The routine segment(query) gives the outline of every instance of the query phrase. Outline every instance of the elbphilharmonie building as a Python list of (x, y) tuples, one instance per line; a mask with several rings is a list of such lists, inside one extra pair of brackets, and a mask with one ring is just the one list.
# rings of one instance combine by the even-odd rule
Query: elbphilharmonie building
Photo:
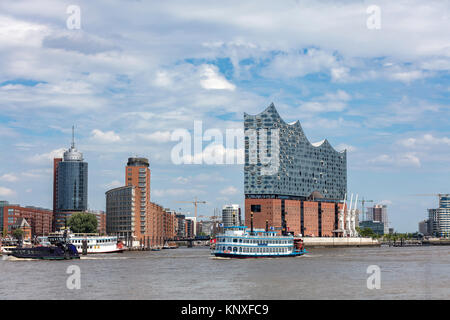
[(256, 115), (244, 114), (245, 144), (244, 186), (245, 194), (245, 225), (250, 225), (250, 217), (252, 212), (254, 218), (253, 223), (256, 228), (263, 228), (267, 225), (283, 233), (290, 233), (295, 235), (323, 237), (340, 236), (338, 224), (338, 216), (343, 207), (343, 202), (347, 189), (347, 151), (337, 152), (326, 139), (316, 143), (310, 143), (303, 131), (299, 121), (288, 124), (280, 117), (273, 103), (262, 112)]
[[(272, 103), (269, 107), (259, 114), (255, 115), (244, 114), (244, 126), (246, 134), (245, 147), (245, 197), (256, 197), (260, 196), (277, 198), (282, 197), (293, 199), (321, 198), (325, 199), (342, 200), (345, 196), (347, 185), (347, 166), (346, 151), (338, 152), (325, 140), (315, 143), (310, 143), (304, 133), (299, 121), (289, 124), (282, 119)], [(261, 155), (266, 155), (272, 161), (265, 161)], [(272, 170), (263, 170), (271, 167)], [(251, 145), (256, 146), (252, 150)], [(277, 133), (273, 132), (278, 129)]]

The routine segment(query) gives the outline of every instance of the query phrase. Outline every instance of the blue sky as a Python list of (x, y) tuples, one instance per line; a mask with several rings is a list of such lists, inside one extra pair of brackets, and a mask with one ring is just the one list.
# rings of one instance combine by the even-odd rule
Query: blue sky
[[(426, 208), (437, 207), (437, 197), (418, 197), (411, 194), (449, 193), (450, 123), (450, 30), (449, 3), (445, 1), (300, 1), (164, 1), (19, 1), (0, 3), (0, 173), (0, 198), (24, 205), (52, 207), (52, 158), (70, 146), (71, 126), (76, 125), (76, 143), (89, 163), (89, 205), (91, 209), (105, 209), (105, 190), (123, 184), (126, 160), (130, 155), (149, 157), (152, 173), (151, 200), (167, 207), (193, 212), (193, 207), (176, 205), (175, 200), (190, 200), (197, 196), (208, 203), (200, 208), (200, 214), (211, 215), (215, 209), (229, 203), (243, 204), (243, 165), (174, 165), (169, 152), (176, 143), (169, 139), (175, 129), (193, 130), (193, 120), (203, 120), (203, 128), (242, 128), (243, 112), (257, 114), (273, 102), (284, 119), (289, 122), (299, 119), (308, 138), (313, 142), (327, 138), (337, 150), (348, 150), (348, 191), (387, 205), (392, 227), (399, 231), (415, 231), (420, 220), (426, 217)], [(374, 4), (381, 9), (381, 29), (369, 29), (366, 24), (368, 7)], [(67, 29), (68, 5), (78, 5), (81, 11), (81, 29)]]

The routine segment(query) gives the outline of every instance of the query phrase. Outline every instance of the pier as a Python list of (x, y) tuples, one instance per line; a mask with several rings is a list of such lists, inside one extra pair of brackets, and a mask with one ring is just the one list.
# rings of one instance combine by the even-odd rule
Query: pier
[(372, 247), (381, 245), (380, 241), (376, 239), (359, 237), (302, 237), (302, 239), (306, 248), (317, 247), (353, 247), (372, 246)]

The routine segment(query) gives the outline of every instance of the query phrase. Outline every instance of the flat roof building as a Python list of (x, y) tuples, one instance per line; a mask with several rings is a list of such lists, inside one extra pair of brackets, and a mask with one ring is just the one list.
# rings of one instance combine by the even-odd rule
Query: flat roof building
[(0, 201), (0, 233), (10, 234), (14, 225), (21, 219), (25, 219), (30, 226), (31, 234), (33, 236), (39, 236), (48, 235), (52, 230), (53, 211), (49, 209), (29, 206), (23, 207), (18, 204), (11, 204), (7, 201)]
[(227, 205), (223, 206), (222, 213), (222, 218), (223, 226), (225, 227), (240, 226), (242, 225), (241, 216), (241, 212), (240, 208), (238, 204), (233, 204), (231, 205)]
[(136, 206), (136, 188), (133, 186), (122, 186), (124, 187), (115, 188), (106, 192), (106, 233), (109, 235), (116, 235), (120, 239), (124, 240), (127, 246), (133, 246), (140, 241), (137, 239), (135, 231), (136, 229), (135, 219), (137, 207)]

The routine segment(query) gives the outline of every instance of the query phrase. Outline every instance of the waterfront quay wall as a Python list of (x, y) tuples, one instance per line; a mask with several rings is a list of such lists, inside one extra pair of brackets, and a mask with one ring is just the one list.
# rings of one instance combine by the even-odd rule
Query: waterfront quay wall
[(350, 247), (371, 246), (380, 246), (380, 243), (377, 239), (358, 237), (303, 237), (300, 239), (302, 239), (306, 248), (311, 247)]
[(423, 245), (450, 245), (450, 239), (431, 238), (430, 238), (428, 239), (424, 239), (422, 242)]

